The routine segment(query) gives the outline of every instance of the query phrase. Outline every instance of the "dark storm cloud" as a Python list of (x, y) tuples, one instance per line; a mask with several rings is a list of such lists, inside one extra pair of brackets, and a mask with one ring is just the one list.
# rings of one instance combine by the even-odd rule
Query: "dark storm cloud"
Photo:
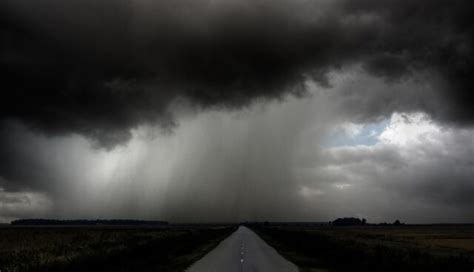
[(45, 144), (45, 141), (37, 138), (23, 126), (12, 122), (3, 122), (0, 127), (0, 187), (9, 192), (15, 192), (32, 189), (42, 191), (46, 191), (50, 190), (56, 186), (60, 178), (53, 164), (55, 160), (54, 156), (57, 156), (61, 153), (55, 147)]
[(437, 94), (444, 102), (441, 108), (434, 106), (422, 108), (440, 120), (461, 124), (471, 124), (474, 120), (471, 72), (473, 67), (472, 52), (473, 26), (470, 19), (473, 9), (470, 0), (443, 1), (439, 0), (405, 1), (386, 0), (296, 1), (145, 1), (105, 1), (75, 0), (66, 2), (57, 0), (36, 1), (20, 0), (8, 0), (1, 3), (0, 34), (0, 57), (2, 81), (1, 117), (19, 119), (36, 129), (52, 134), (79, 133), (95, 140), (103, 146), (111, 147), (130, 138), (130, 129), (144, 123), (157, 123), (165, 127), (172, 127), (174, 123), (169, 107), (178, 98), (185, 98), (199, 107), (243, 107), (258, 98), (268, 99), (279, 98), (289, 92), (298, 94), (304, 92), (303, 82), (307, 77), (316, 80), (320, 85), (330, 86), (326, 73), (349, 64), (361, 63), (368, 73), (391, 80), (398, 80), (416, 71), (425, 71), (435, 74), (441, 84)]
[(431, 1), (427, 0), (417, 1), (402, 1), (390, 0), (384, 1), (362, 0), (360, 1), (345, 1), (344, 5), (348, 11), (357, 14), (373, 15), (381, 19), (382, 29), (373, 41), (367, 43), (377, 52), (375, 60), (369, 58), (368, 71), (374, 74), (392, 77), (398, 77), (410, 71), (425, 70), (432, 73), (438, 77), (439, 98), (443, 100), (444, 105), (426, 106), (421, 108), (439, 120), (459, 124), (472, 124), (473, 118), (473, 112), (470, 106), (474, 100), (474, 96), (471, 90), (474, 82), (469, 74), (473, 71), (473, 63), (472, 40), (474, 32), (474, 25), (471, 16), (474, 6), (470, 1)]

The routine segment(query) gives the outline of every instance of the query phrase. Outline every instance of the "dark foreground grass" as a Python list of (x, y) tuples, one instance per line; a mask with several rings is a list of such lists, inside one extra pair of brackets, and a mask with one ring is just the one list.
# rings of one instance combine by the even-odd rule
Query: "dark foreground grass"
[(25, 227), (21, 228), (0, 228), (0, 268), (1, 272), (26, 271), (182, 271), (213, 248), (223, 239), (232, 233), (235, 228), (231, 227), (206, 228), (186, 227), (151, 228), (141, 227), (129, 228), (125, 227)]
[[(318, 271), (315, 269), (323, 269), (331, 271), (441, 271), (474, 271), (474, 252), (470, 246), (474, 239), (474, 228), (439, 227), (433, 228), (421, 226), (416, 227), (384, 228), (362, 227), (272, 227), (254, 226), (253, 229), (268, 243), (278, 250), (284, 257), (298, 265), (301, 271)], [(450, 241), (447, 246), (443, 241)]]

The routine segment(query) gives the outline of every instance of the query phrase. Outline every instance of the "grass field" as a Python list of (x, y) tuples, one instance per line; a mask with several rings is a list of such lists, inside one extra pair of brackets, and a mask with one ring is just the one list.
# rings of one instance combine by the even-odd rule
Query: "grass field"
[(173, 227), (159, 228), (137, 227), (98, 227), (0, 227), (0, 268), (1, 272), (26, 271), (181, 271), (200, 258), (234, 230), (234, 227), (199, 227)]
[(474, 226), (422, 226), (382, 227), (372, 226), (350, 227), (267, 227), (257, 226), (253, 229), (265, 240), (277, 249), (280, 253), (300, 267), (301, 271), (317, 271), (314, 269), (322, 269), (332, 271), (470, 271), (474, 271)]

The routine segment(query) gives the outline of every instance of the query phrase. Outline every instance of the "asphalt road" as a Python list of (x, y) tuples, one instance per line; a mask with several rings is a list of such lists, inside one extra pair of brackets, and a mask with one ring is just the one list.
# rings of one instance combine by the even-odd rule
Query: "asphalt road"
[(279, 255), (276, 250), (263, 241), (260, 237), (248, 228), (241, 226), (234, 233), (224, 240), (214, 249), (187, 269), (188, 272), (267, 272), (265, 271), (276, 272), (299, 271), (296, 266)]

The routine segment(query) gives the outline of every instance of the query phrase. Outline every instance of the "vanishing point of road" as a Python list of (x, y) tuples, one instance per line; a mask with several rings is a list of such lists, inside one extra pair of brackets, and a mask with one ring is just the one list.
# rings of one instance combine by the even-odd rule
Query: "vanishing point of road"
[(297, 272), (298, 268), (292, 263), (288, 261), (278, 254), (276, 250), (263, 241), (260, 237), (248, 228), (241, 226), (234, 233), (224, 240), (214, 249), (187, 269), (186, 272), (219, 272), (223, 271), (230, 272), (264, 272), (268, 271), (275, 272)]

